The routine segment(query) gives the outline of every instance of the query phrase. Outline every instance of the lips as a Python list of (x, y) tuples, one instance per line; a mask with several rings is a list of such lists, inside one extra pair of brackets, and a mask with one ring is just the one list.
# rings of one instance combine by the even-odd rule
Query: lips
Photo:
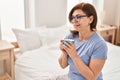
[(75, 28), (79, 27), (80, 25), (79, 23), (78, 25), (74, 25)]

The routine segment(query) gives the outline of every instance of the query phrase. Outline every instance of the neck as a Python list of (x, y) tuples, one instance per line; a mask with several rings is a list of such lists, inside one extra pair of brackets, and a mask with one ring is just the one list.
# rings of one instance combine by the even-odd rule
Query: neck
[(79, 34), (79, 39), (82, 41), (84, 41), (88, 39), (94, 32), (92, 31), (80, 31)]

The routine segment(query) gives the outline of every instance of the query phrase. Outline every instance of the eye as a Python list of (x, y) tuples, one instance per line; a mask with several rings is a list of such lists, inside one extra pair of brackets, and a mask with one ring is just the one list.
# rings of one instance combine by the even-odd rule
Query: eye
[(79, 19), (83, 17), (81, 15), (77, 15), (76, 18)]
[(77, 20), (78, 19), (81, 19), (83, 17), (88, 17), (85, 15), (76, 15)]
[(75, 16), (71, 16), (71, 20), (75, 19)]

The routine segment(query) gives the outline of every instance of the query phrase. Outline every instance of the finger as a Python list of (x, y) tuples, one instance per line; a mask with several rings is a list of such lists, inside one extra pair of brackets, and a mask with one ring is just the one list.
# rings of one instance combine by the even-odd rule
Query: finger
[(64, 41), (62, 40), (60, 40), (60, 43), (64, 44)]
[(66, 44), (62, 44), (61, 42), (60, 47), (60, 49), (64, 49), (68, 47)]
[(76, 45), (71, 42), (69, 42), (70, 47), (69, 45), (70, 49), (72, 47), (76, 47), (74, 46)]
[(62, 42), (65, 40), (60, 40)]
[(67, 45), (64, 44), (64, 45), (61, 46), (66, 50), (68, 48)]
[(64, 45), (63, 48), (68, 54), (70, 48), (68, 46)]
[(74, 45), (71, 41), (67, 42), (70, 44), (68, 45)]
[(64, 43), (68, 46), (66, 47), (72, 48), (73, 44), (74, 43), (66, 42)]
[(60, 46), (60, 49), (63, 49), (63, 45), (65, 44), (60, 44), (59, 48)]
[(65, 44), (61, 42), (60, 42), (59, 46), (60, 45), (61, 46)]
[(71, 44), (67, 43), (67, 47), (70, 48), (71, 48)]
[(71, 46), (67, 43), (69, 42), (64, 42), (65, 47), (70, 48)]

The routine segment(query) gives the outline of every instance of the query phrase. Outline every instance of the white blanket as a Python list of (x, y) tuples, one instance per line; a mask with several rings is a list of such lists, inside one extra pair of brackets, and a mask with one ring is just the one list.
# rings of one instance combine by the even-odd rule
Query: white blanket
[(58, 63), (58, 57), (60, 54), (60, 50), (59, 52), (58, 46), (54, 45), (55, 46), (49, 46), (51, 47), (45, 46), (44, 46), (38, 49), (32, 51), (28, 51), (24, 53), (23, 54), (23, 55), (18, 58), (15, 64), (15, 80), (55, 80), (59, 77), (61, 76), (65, 76), (68, 72), (68, 69), (63, 70), (63, 68), (62, 70)]
[[(61, 69), (58, 63), (58, 57), (60, 54), (60, 52), (58, 44), (50, 46), (44, 46), (38, 49), (32, 51), (28, 51), (24, 53), (16, 60), (15, 67), (15, 80), (68, 80), (67, 76), (66, 76), (68, 72), (68, 69)], [(109, 43), (107, 43), (108, 47), (108, 58), (103, 69), (103, 76), (104, 80), (120, 80), (120, 62), (119, 64), (120, 58), (120, 47), (115, 46)]]

